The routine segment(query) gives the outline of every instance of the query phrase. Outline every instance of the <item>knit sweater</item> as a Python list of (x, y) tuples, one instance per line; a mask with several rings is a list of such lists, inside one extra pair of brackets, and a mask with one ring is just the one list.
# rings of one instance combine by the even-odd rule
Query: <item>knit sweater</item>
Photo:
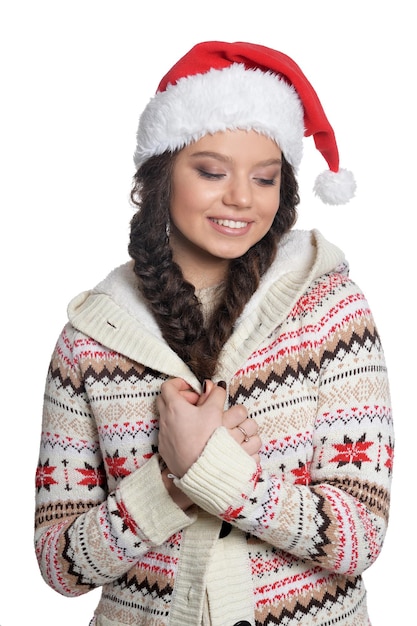
[[(57, 342), (47, 376), (37, 484), (35, 543), (40, 570), (48, 585), (65, 596), (76, 596), (102, 586), (102, 594), (91, 624), (98, 626), (198, 626), (204, 620), (214, 626), (252, 625), (357, 626), (368, 624), (366, 594), (361, 573), (374, 562), (381, 550), (387, 525), (394, 444), (388, 382), (380, 339), (364, 294), (348, 276), (348, 267), (342, 251), (325, 240), (319, 232), (291, 231), (281, 243), (275, 260), (245, 308), (220, 356), (215, 379), (227, 381), (227, 407), (241, 402), (257, 422), (262, 443), (259, 467), (223, 427), (216, 429), (199, 458), (175, 484), (196, 504), (185, 512), (175, 504), (164, 487), (158, 453), (158, 417), (155, 401), (163, 381), (170, 377), (181, 377), (200, 392), (199, 381), (165, 342), (156, 323), (139, 294), (131, 261), (113, 271), (99, 286), (75, 298), (68, 307), (69, 320)], [(221, 525), (231, 532), (221, 538)]]

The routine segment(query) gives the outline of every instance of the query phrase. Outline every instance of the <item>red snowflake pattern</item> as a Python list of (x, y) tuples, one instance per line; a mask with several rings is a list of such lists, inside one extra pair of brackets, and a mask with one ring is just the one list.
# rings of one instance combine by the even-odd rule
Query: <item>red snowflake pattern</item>
[(363, 462), (370, 462), (371, 460), (366, 452), (374, 443), (365, 440), (366, 436), (364, 433), (356, 442), (351, 440), (348, 436), (344, 436), (344, 444), (333, 444), (333, 446), (339, 453), (330, 460), (330, 462), (337, 462), (339, 467), (341, 467), (351, 463), (360, 469)]
[(310, 470), (311, 462), (303, 463), (300, 460), (299, 464), (299, 468), (291, 470), (292, 474), (296, 477), (295, 484), (300, 485), (309, 485), (311, 481), (311, 477)]
[(36, 487), (39, 492), (41, 488), (47, 489), (45, 490), (50, 491), (50, 486), (58, 483), (52, 476), (52, 475), (56, 469), (56, 466), (49, 466), (49, 458), (43, 465), (39, 464), (36, 471)]
[(112, 457), (108, 457), (105, 459), (108, 469), (110, 475), (115, 478), (122, 478), (130, 474), (129, 470), (123, 467), (127, 459), (126, 457), (118, 457), (118, 451), (116, 451)]
[(133, 534), (137, 534), (138, 527), (135, 521), (127, 509), (123, 502), (117, 502), (117, 510), (111, 512), (122, 519), (123, 523), (122, 531), (130, 530)]
[(235, 509), (231, 508), (233, 507), (228, 507), (228, 508), (225, 512), (222, 517), (225, 521), (230, 521), (244, 517), (240, 515), (240, 514), (244, 507), (242, 506)]
[(105, 483), (105, 474), (103, 466), (101, 465), (97, 468), (92, 467), (87, 463), (85, 463), (85, 468), (75, 468), (84, 478), (76, 484), (83, 486), (87, 486), (89, 490), (93, 489), (95, 487), (103, 487)]
[(394, 447), (391, 445), (385, 445), (386, 452), (388, 457), (384, 465), (388, 468), (389, 473), (391, 473), (393, 468), (394, 454)]

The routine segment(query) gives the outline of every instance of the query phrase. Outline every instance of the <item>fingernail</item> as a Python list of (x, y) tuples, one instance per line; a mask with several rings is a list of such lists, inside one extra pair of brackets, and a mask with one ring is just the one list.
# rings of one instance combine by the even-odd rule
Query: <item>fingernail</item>
[(218, 386), (224, 389), (225, 391), (227, 387), (227, 386), (225, 381), (221, 380), (217, 382), (217, 386)]

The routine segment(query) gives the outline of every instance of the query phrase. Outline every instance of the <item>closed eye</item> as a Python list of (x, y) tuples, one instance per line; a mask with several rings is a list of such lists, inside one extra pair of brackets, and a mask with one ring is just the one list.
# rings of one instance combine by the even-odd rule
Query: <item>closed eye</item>
[(225, 175), (224, 174), (216, 173), (209, 172), (203, 169), (197, 167), (197, 171), (200, 176), (207, 179), (212, 180), (218, 180), (222, 179)]
[(277, 182), (276, 178), (267, 179), (263, 178), (257, 178), (255, 179), (260, 185), (267, 186), (273, 186), (277, 184)]

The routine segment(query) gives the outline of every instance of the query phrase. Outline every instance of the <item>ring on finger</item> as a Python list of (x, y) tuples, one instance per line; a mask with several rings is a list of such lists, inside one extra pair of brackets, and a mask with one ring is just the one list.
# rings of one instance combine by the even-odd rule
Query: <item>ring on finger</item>
[(239, 426), (235, 427), (239, 430), (240, 430), (244, 437), (244, 442), (248, 442), (250, 438), (246, 431), (245, 430), (242, 426)]

